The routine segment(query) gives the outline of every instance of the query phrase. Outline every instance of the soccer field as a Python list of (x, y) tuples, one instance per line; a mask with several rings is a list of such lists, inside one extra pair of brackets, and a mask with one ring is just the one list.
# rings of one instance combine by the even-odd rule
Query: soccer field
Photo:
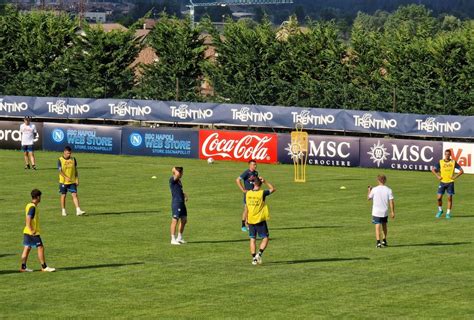
[[(277, 192), (268, 199), (271, 215), (269, 225), (271, 240), (262, 265), (252, 266), (247, 235), (240, 230), (242, 196), (235, 184), (236, 177), (248, 167), (245, 163), (221, 162), (209, 166), (205, 161), (165, 158), (114, 156), (76, 153), (80, 178), (79, 195), (82, 207), (89, 216), (75, 217), (71, 198), (68, 194), (69, 217), (61, 217), (56, 164), (60, 153), (36, 152), (39, 171), (24, 170), (20, 151), (4, 151), (0, 152), (0, 220), (1, 236), (0, 259), (0, 318), (42, 317), (47, 318), (105, 318), (254, 318), (259, 319), (290, 318), (474, 318), (474, 176), (464, 175), (457, 181), (452, 220), (435, 219), (437, 181), (431, 173), (353, 168), (309, 167), (307, 184), (293, 184), (293, 167), (288, 165), (258, 165), (258, 172), (276, 186)], [(25, 205), (30, 201), (29, 193), (35, 187), (44, 192), (40, 206), (42, 233), (48, 265), (58, 269), (55, 273), (19, 273)], [(375, 176), (381, 172), (385, 173), (395, 196), (397, 217), (389, 222), (389, 248), (376, 249), (371, 214), (371, 204), (366, 200), (367, 184), (375, 185)], [(169, 243), (170, 197), (168, 182), (172, 165), (184, 165), (183, 185), (190, 198), (188, 204), (189, 223), (185, 232), (186, 245), (172, 247)], [(40, 266), (34, 249), (29, 260), (29, 267), (39, 271)]]

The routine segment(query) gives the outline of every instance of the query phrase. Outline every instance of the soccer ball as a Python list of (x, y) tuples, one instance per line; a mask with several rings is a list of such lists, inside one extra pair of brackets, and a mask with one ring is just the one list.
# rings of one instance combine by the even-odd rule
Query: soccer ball
[(208, 164), (213, 164), (214, 163), (214, 159), (212, 158), (208, 158), (207, 161)]

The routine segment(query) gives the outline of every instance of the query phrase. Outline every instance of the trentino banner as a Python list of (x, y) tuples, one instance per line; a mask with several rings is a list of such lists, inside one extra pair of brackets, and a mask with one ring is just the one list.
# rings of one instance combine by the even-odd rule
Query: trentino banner
[(92, 99), (40, 97), (0, 96), (0, 117), (22, 117), (27, 115), (34, 117), (68, 119), (102, 119), (122, 121), (145, 121), (190, 124), (216, 124), (234, 126), (278, 128), (295, 128), (296, 124), (302, 124), (305, 130), (343, 131), (348, 132), (373, 133), (397, 135), (470, 138), (474, 138), (474, 117), (438, 115), (439, 116), (368, 111), (271, 106), (203, 103), (146, 100)]

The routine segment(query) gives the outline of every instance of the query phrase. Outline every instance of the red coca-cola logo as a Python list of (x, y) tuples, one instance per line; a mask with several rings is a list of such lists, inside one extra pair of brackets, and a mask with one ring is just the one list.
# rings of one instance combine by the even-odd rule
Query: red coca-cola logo
[(199, 132), (200, 148), (200, 158), (205, 159), (212, 158), (216, 160), (225, 160), (246, 161), (253, 159), (260, 162), (269, 163), (275, 163), (277, 160), (277, 134), (264, 134), (244, 132), (230, 131), (202, 130)]

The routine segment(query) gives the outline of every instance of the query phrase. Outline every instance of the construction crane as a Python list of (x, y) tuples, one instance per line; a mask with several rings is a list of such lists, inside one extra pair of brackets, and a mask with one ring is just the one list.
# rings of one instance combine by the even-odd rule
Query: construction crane
[(194, 26), (195, 22), (195, 7), (206, 7), (219, 6), (223, 7), (232, 5), (237, 6), (265, 5), (286, 4), (293, 4), (293, 0), (224, 0), (212, 2), (204, 2), (194, 3), (193, 0), (189, 0), (189, 4), (185, 6), (188, 7), (192, 25)]

